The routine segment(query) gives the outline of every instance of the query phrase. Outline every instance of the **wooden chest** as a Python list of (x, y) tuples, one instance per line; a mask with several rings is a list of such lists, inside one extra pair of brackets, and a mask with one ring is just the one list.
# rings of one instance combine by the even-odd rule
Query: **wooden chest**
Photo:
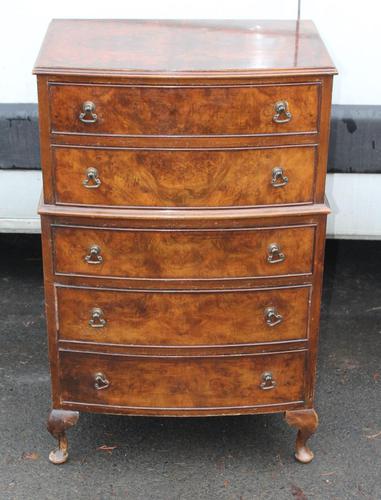
[(41, 205), (47, 320), (52, 383), (52, 407), (47, 426), (60, 445), (49, 457), (54, 464), (68, 459), (66, 429), (77, 422), (79, 411), (136, 415), (197, 416), (284, 412), (288, 423), (298, 428), (295, 458), (306, 463), (314, 457), (306, 442), (318, 425), (313, 405), (326, 217), (329, 211), (324, 196), (332, 82), (335, 69), (315, 29), (310, 21), (110, 21), (58, 20), (51, 23), (34, 70), (38, 77), (41, 147), (44, 187)]

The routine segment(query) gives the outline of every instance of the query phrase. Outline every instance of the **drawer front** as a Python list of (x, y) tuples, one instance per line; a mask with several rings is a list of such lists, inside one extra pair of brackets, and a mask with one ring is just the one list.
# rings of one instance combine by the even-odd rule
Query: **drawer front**
[(315, 226), (296, 226), (283, 228), (204, 230), (127, 230), (91, 228), (86, 227), (54, 226), (55, 273), (86, 275), (90, 276), (152, 279), (214, 279), (277, 276), (312, 273)]
[(189, 151), (169, 150), (122, 150), (102, 148), (80, 148), (58, 147), (53, 148), (53, 159), (55, 171), (55, 185), (56, 201), (63, 204), (146, 207), (207, 207), (273, 205), (313, 202), (316, 150), (315, 146), (304, 146), (242, 150), (195, 150)]
[(227, 85), (205, 86), (129, 86), (57, 84), (50, 83), (50, 110), (51, 132), (56, 133), (87, 133), (100, 135), (107, 134), (127, 136), (178, 136), (275, 135), (291, 133), (317, 133), (318, 125), (320, 84), (254, 85), (231, 86)]
[(307, 338), (310, 286), (304, 287), (280, 288), (261, 290), (222, 292), (183, 292), (115, 291), (61, 287), (56, 288), (59, 331), (59, 339), (100, 343), (150, 346), (191, 346), (249, 344), (302, 339)]
[[(121, 356), (63, 351), (60, 355), (60, 377), (61, 401), (90, 404), (152, 409), (193, 409), (254, 406), (260, 404), (277, 404), (304, 400), (304, 374), (305, 352), (284, 353), (263, 355), (243, 355), (183, 358)], [(272, 374), (266, 380), (264, 374)]]

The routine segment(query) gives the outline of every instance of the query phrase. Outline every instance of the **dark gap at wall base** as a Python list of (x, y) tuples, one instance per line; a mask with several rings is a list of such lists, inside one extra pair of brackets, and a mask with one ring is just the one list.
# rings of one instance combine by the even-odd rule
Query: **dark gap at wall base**
[(0, 169), (21, 169), (40, 170), (39, 140), (38, 117), (38, 109), (36, 103), (20, 104), (13, 103), (5, 104), (0, 104)]
[(381, 106), (371, 105), (333, 105), (332, 110), (328, 166), (328, 173), (381, 173)]
[[(332, 109), (331, 128), (328, 168), (328, 173), (381, 173), (381, 106), (371, 105), (334, 105)], [(0, 169), (23, 169), (40, 170), (38, 116), (37, 104), (18, 104), (14, 103), (0, 104)]]

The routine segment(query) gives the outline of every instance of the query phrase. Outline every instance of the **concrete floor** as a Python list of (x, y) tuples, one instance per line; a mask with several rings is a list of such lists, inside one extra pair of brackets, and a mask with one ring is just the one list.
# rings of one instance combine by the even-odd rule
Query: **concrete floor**
[[(1, 319), (0, 346), (0, 499), (105, 499), (116, 498), (141, 499), (325, 499), (381, 499), (381, 242), (328, 242), (316, 404), (322, 424), (311, 442), (316, 458), (309, 466), (296, 463), (292, 456), (294, 433), (282, 420), (281, 415), (191, 419), (172, 419), (136, 418), (82, 414), (78, 424), (70, 433), (71, 452), (69, 462), (63, 466), (51, 466), (46, 459), (55, 442), (44, 428), (49, 405), (49, 378), (43, 307), (43, 293), (39, 237), (35, 236), (2, 236), (0, 240), (0, 315)], [(109, 451), (100, 449), (105, 444)]]

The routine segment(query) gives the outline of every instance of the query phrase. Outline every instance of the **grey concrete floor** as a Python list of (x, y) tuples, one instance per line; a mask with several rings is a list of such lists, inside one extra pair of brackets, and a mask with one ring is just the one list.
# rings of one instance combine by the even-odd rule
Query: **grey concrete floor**
[[(55, 443), (44, 427), (50, 402), (48, 362), (45, 335), (40, 245), (38, 236), (0, 236), (0, 398), (0, 499), (190, 499), (381, 499), (381, 242), (329, 242), (327, 249), (316, 406), (322, 423), (310, 443), (317, 457), (310, 465), (297, 464), (292, 456), (295, 432), (284, 423), (280, 415), (190, 419), (162, 419), (81, 414), (79, 423), (70, 433), (71, 459), (63, 466), (52, 466), (46, 458)], [(100, 449), (105, 444), (109, 451)]]

